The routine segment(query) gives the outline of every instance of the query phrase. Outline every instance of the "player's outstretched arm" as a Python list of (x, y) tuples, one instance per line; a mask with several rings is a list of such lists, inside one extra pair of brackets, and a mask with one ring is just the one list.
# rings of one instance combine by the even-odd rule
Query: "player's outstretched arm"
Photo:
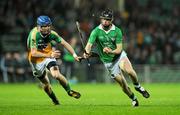
[(61, 43), (73, 56), (76, 61), (79, 61), (80, 56), (79, 58), (76, 53), (69, 43), (68, 43), (63, 39), (61, 39)]

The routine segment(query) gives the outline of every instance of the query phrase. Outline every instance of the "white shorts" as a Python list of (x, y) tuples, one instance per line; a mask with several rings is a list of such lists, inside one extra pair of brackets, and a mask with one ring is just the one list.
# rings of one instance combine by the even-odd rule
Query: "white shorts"
[(33, 76), (38, 77), (42, 76), (44, 72), (45, 71), (48, 64), (53, 61), (56, 61), (56, 59), (52, 58), (46, 58), (45, 60), (39, 63), (34, 64), (36, 63), (32, 63), (30, 62), (31, 67), (33, 72)]
[(111, 78), (115, 78), (116, 76), (120, 74), (121, 70), (119, 66), (119, 62), (120, 63), (122, 58), (127, 57), (127, 55), (125, 51), (122, 51), (122, 52), (118, 59), (113, 62), (108, 63), (104, 63), (104, 64), (106, 68), (109, 72), (111, 76)]

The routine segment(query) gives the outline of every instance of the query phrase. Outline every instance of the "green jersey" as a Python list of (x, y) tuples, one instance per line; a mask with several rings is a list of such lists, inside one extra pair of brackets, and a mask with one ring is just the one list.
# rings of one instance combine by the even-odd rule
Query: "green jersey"
[(122, 33), (120, 29), (121, 28), (119, 28), (114, 25), (112, 25), (111, 29), (107, 31), (105, 31), (102, 27), (102, 25), (100, 25), (94, 29), (91, 33), (89, 38), (88, 43), (92, 43), (90, 44), (96, 43), (97, 45), (97, 47), (100, 58), (102, 61), (107, 63), (108, 62), (112, 62), (115, 56), (115, 54), (108, 54), (103, 52), (103, 48), (108, 47), (112, 49), (113, 50), (117, 49), (116, 48), (116, 44), (118, 44), (122, 43)]
[(28, 37), (27, 43), (27, 47), (30, 48), (36, 47), (38, 50), (42, 50), (49, 44), (53, 45), (54, 43), (55, 42), (60, 43), (62, 38), (54, 31), (52, 29), (51, 32), (48, 36), (44, 38), (40, 33), (41, 32), (37, 31), (37, 27), (36, 27), (32, 29)]
[[(28, 37), (27, 44), (28, 49), (35, 48), (37, 48), (38, 51), (42, 53), (48, 54), (52, 52), (52, 46), (55, 45), (56, 41), (58, 43), (60, 43), (62, 39), (56, 32), (52, 30), (50, 34), (45, 37), (43, 37), (37, 29), (37, 27), (36, 27), (32, 29)], [(28, 53), (28, 57), (29, 61), (33, 62), (34, 63), (38, 63), (42, 62), (45, 58), (41, 57), (32, 57), (31, 50), (29, 50)]]

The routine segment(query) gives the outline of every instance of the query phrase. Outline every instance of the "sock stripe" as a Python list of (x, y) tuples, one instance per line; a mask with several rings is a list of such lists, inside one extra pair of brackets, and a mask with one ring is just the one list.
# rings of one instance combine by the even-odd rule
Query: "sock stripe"
[(140, 88), (141, 86), (139, 83), (138, 85), (134, 85), (135, 88)]

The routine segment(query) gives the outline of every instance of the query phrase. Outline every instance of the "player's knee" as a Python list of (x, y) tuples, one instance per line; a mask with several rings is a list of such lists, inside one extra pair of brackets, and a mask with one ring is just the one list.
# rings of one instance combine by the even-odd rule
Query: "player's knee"
[(125, 69), (126, 73), (131, 74), (135, 73), (134, 72), (134, 70), (129, 68), (127, 68)]
[(59, 78), (58, 77), (58, 74), (54, 74), (51, 76), (55, 79)]
[(52, 72), (52, 77), (56, 79), (62, 75), (58, 72), (54, 72), (53, 74)]
[(131, 75), (132, 76), (136, 76), (136, 72), (132, 69), (130, 71), (129, 69), (127, 73)]

